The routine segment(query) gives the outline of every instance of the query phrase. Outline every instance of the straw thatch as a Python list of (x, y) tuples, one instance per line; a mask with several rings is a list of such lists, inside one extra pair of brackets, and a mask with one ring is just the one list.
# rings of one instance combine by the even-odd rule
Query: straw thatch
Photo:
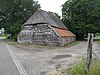
[(18, 37), (18, 42), (23, 43), (30, 43), (37, 44), (55, 46), (55, 45), (64, 46), (64, 45), (69, 43), (75, 41), (76, 37), (70, 30), (69, 32), (69, 29), (62, 23), (58, 17), (53, 14), (49, 12), (47, 12), (43, 10), (37, 10), (27, 21), (23, 24), (22, 29), (19, 34)]

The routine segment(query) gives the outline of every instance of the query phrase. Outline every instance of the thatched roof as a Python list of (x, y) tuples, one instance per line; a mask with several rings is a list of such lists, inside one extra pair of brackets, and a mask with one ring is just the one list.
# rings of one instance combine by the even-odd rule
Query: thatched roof
[(44, 11), (39, 9), (39, 10), (36, 11), (24, 24), (25, 25), (29, 24), (27, 25), (32, 24), (34, 24), (32, 25), (39, 23), (46, 23), (51, 25), (52, 26), (64, 29), (68, 29), (60, 20), (58, 17), (49, 12)]

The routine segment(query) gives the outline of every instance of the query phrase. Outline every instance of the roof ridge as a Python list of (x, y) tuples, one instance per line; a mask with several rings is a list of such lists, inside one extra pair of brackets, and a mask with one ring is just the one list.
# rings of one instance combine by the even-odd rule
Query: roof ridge
[(39, 9), (24, 23), (24, 25), (29, 24), (30, 24), (43, 23), (41, 22), (45, 23), (43, 22), (50, 24), (51, 26), (60, 27), (58, 28), (68, 29), (62, 22), (58, 17), (49, 12)]

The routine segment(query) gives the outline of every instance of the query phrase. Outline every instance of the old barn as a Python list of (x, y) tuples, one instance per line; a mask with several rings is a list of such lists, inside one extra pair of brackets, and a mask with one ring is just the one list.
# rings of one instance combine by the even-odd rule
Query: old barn
[(18, 35), (18, 42), (21, 43), (31, 43), (37, 45), (42, 45), (57, 46), (63, 46), (70, 43), (75, 41), (76, 39), (75, 33), (74, 35), (63, 23), (62, 23), (58, 17), (53, 14), (49, 12), (47, 12), (43, 10), (37, 10), (23, 25), (21, 30), (19, 34)]

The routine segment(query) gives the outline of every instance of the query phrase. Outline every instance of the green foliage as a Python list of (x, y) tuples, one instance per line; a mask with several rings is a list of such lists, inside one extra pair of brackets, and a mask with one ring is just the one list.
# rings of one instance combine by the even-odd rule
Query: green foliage
[(100, 61), (94, 60), (91, 65), (90, 68), (89, 73), (88, 71), (88, 75), (100, 75)]
[(17, 41), (17, 36), (16, 34), (13, 38), (14, 41)]
[(57, 16), (60, 20), (61, 16), (57, 13), (56, 13), (49, 11), (51, 13), (55, 16)]
[(75, 64), (68, 68), (69, 67), (64, 68), (60, 70), (56, 71), (56, 73), (52, 72), (54, 73), (49, 75), (100, 75), (100, 61), (99, 61), (94, 58), (93, 57), (92, 64), (91, 63), (90, 68), (87, 74), (86, 71), (86, 63), (84, 57), (83, 59), (75, 63)]
[(98, 34), (95, 34), (95, 36), (100, 36), (100, 33), (96, 33)]
[[(86, 71), (85, 60), (84, 60), (80, 61), (80, 62), (75, 64), (75, 65), (68, 69), (67, 68), (68, 73), (67, 71), (68, 75), (86, 75)], [(88, 71), (87, 75), (100, 75), (100, 61), (97, 61), (95, 58), (94, 60), (93, 58), (92, 63), (90, 67), (89, 72)]]
[(17, 23), (13, 23), (15, 24), (13, 25), (9, 28), (8, 29), (8, 33), (9, 33), (13, 34), (11, 35), (18, 34), (18, 32), (19, 32), (21, 28), (21, 24)]
[(84, 63), (86, 62), (80, 62), (76, 64), (71, 68), (70, 68), (67, 70), (69, 74), (74, 75), (85, 75), (85, 64)]
[(21, 25), (23, 24), (19, 24), (18, 22), (16, 23), (9, 28), (7, 28), (8, 33), (12, 34), (6, 38), (8, 39), (12, 39), (16, 41), (17, 41), (17, 35), (20, 31), (21, 29)]
[(13, 39), (13, 37), (11, 36), (7, 36), (6, 39)]
[(0, 28), (3, 27), (6, 29), (6, 33), (11, 34), (12, 38), (13, 37), (19, 33), (17, 32), (19, 32), (22, 25), (37, 9), (41, 7), (40, 6), (37, 1), (31, 0), (0, 0)]
[(82, 39), (86, 37), (88, 32), (90, 32), (95, 33), (100, 32), (100, 0), (69, 0), (65, 2), (62, 6), (62, 20), (69, 29), (77, 35), (77, 37)]
[(58, 13), (54, 13), (54, 15), (58, 17), (60, 20), (61, 17)]

